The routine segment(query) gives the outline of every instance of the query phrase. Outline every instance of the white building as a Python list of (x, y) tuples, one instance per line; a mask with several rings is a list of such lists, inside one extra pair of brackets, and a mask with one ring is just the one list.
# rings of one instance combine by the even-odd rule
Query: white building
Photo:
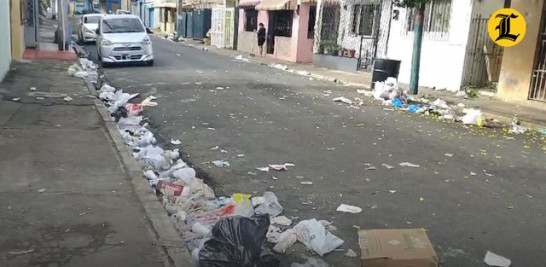
[[(421, 61), (420, 78), (419, 82), (420, 86), (443, 88), (455, 91), (466, 85), (472, 85), (480, 87), (491, 85), (498, 81), (498, 74), (500, 70), (502, 51), (490, 41), (487, 31), (487, 21), (491, 14), (504, 6), (504, 0), (489, 0), (485, 1), (469, 0), (436, 0), (426, 5)], [(356, 50), (355, 58), (361, 58), (361, 68), (369, 69), (375, 58), (384, 58), (402, 61), (398, 78), (401, 83), (409, 83), (413, 50), (413, 33), (415, 9), (402, 8), (394, 5), (392, 0), (342, 0), (338, 3), (339, 7), (337, 44), (347, 51)], [(319, 18), (325, 14), (317, 15), (317, 28), (319, 32), (332, 18)], [(324, 4), (333, 0), (322, 0)], [(316, 48), (321, 44), (315, 44), (315, 50), (321, 50)]]

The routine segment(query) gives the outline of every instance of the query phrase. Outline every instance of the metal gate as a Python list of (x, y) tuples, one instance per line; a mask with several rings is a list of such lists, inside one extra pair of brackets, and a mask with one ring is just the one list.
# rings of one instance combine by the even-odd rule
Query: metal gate
[(234, 9), (230, 8), (219, 7), (212, 9), (211, 24), (211, 45), (221, 48), (231, 48), (233, 47)]
[(478, 15), (471, 20), (469, 37), (467, 45), (464, 67), (462, 86), (471, 86), (481, 88), (489, 87), (494, 89), (499, 79), (503, 53), (503, 48), (495, 44), (490, 38), (487, 30), (489, 17), (482, 17), (482, 15)]
[(26, 47), (37, 47), (38, 43), (38, 31), (39, 23), (38, 14), (39, 4), (38, 0), (26, 0), (23, 8), (25, 9), (20, 12), (24, 15), (23, 20), (25, 24), (24, 29), (24, 38)]
[(542, 18), (541, 32), (539, 38), (539, 46), (540, 50), (538, 56), (536, 60), (536, 66), (532, 76), (530, 88), (529, 93), (529, 99), (534, 100), (542, 101), (546, 102), (546, 11), (543, 11)]
[(359, 61), (358, 65), (360, 69), (370, 70), (377, 55), (378, 42), (381, 23), (382, 11), (382, 3), (375, 0), (360, 0), (361, 6), (360, 16), (365, 18), (372, 26), (372, 33), (369, 35), (361, 35), (359, 52)]

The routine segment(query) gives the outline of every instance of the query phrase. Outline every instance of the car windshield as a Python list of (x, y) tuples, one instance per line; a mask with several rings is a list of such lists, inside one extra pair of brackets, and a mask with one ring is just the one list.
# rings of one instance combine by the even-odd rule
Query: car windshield
[(102, 33), (121, 33), (140, 32), (144, 32), (145, 30), (138, 18), (111, 18), (106, 20), (103, 20), (102, 25)]
[(85, 16), (84, 19), (84, 23), (87, 24), (91, 23), (96, 24), (98, 24), (100, 20), (100, 16)]

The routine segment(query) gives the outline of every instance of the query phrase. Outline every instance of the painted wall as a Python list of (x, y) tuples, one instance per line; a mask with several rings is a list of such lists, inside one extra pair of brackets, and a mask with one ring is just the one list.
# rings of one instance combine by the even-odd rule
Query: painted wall
[(292, 52), (297, 62), (312, 62), (313, 58), (313, 38), (309, 39), (307, 37), (308, 29), (309, 13), (311, 5), (309, 4), (302, 4), (300, 7), (300, 16), (295, 15), (294, 20), (294, 25), (297, 24), (297, 28), (293, 28), (293, 32), (297, 34), (296, 38), (292, 38)]
[(11, 56), (13, 60), (21, 60), (24, 50), (24, 27), (21, 23), (20, 10), (20, 0), (11, 0), (11, 15), (10, 19), (11, 23), (10, 28), (11, 26)]
[[(432, 35), (428, 33), (424, 33), (422, 48), (420, 76), (419, 85), (428, 87), (445, 88), (452, 91), (458, 91), (461, 85), (464, 61), (472, 10), (472, 0), (452, 0), (450, 21), (449, 22), (449, 37), (442, 39), (437, 39)], [(399, 77), (400, 83), (409, 83), (411, 69), (413, 38), (413, 32), (406, 32), (405, 28), (406, 12), (407, 10), (403, 8), (394, 8), (400, 10), (399, 20), (392, 20), (388, 47), (387, 58), (401, 60), (402, 62)]]
[[(9, 70), (10, 65), (11, 61), (11, 48), (10, 31), (10, 27), (2, 26), (0, 29), (0, 81), (3, 79)], [(10, 25), (10, 7), (8, 1), (0, 1), (0, 25)]]
[(527, 101), (534, 65), (535, 55), (537, 51), (538, 38), (540, 29), (540, 25), (544, 1), (512, 0), (511, 8), (518, 10), (525, 18), (527, 26), (526, 34), (523, 40), (516, 46), (505, 48), (497, 92), (497, 96), (501, 99), (506, 101), (523, 102)]
[[(252, 31), (245, 31), (244, 26), (246, 22), (246, 17), (244, 11), (241, 7), (239, 10), (239, 21), (238, 28), (239, 34), (238, 39), (237, 50), (240, 51), (257, 55), (259, 55), (259, 51), (256, 32)], [(258, 11), (258, 23), (263, 23), (266, 29), (268, 28), (269, 16), (268, 11)], [(253, 2), (250, 0), (242, 0), (239, 2)], [(266, 42), (263, 47), (264, 49), (264, 55), (267, 46)]]

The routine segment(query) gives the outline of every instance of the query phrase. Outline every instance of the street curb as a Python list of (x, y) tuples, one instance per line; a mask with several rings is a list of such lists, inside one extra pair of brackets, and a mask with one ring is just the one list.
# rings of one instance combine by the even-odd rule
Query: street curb
[[(192, 265), (191, 256), (184, 242), (167, 215), (165, 210), (143, 176), (142, 168), (133, 156), (127, 147), (117, 127), (103, 103), (95, 97), (94, 104), (115, 147), (122, 163), (127, 172), (128, 178), (132, 182), (134, 190), (140, 201), (144, 209), (155, 235), (156, 241), (156, 245), (161, 246), (166, 255), (165, 266), (183, 267)], [(97, 92), (90, 81), (83, 79), (89, 91), (92, 95), (97, 96)]]

